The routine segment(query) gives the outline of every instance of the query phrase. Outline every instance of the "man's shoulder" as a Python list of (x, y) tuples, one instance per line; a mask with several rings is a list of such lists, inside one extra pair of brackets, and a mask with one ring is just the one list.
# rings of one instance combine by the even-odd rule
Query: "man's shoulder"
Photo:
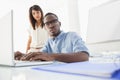
[(67, 32), (66, 35), (67, 33), (67, 37), (69, 37), (71, 39), (81, 39), (81, 36), (76, 32)]
[(66, 32), (67, 35), (71, 36), (78, 35), (76, 32)]

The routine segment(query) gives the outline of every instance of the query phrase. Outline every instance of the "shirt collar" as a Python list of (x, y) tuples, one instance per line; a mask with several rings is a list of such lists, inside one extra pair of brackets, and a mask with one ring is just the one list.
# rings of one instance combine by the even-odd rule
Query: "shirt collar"
[(63, 37), (64, 33), (62, 30), (59, 35), (56, 37), (55, 38), (57, 39), (61, 39)]
[(62, 39), (62, 38), (65, 33), (66, 32), (61, 31), (59, 35), (57, 37), (53, 38), (50, 38), (53, 40), (58, 39)]

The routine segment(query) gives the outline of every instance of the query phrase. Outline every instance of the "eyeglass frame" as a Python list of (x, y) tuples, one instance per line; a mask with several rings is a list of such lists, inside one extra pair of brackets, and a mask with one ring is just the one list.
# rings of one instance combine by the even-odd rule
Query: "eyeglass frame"
[(49, 26), (50, 24), (54, 24), (60, 21), (57, 19), (53, 19), (55, 20), (52, 20), (48, 22), (44, 23), (44, 26)]

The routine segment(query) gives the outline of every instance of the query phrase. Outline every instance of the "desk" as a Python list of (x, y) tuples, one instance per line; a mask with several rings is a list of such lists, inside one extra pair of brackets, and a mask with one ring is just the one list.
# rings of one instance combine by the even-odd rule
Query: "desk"
[[(31, 69), (31, 68), (38, 67), (36, 66), (22, 67), (2, 67), (1, 65), (0, 70), (0, 80), (107, 80), (109, 79), (105, 79), (101, 78), (103, 79), (94, 77), (87, 76), (81, 75), (78, 75), (80, 76), (76, 75), (64, 74), (51, 72), (43, 71), (39, 71)], [(53, 65), (58, 65), (56, 64), (52, 63), (54, 64), (50, 64)], [(47, 66), (45, 65), (40, 65), (43, 66)]]

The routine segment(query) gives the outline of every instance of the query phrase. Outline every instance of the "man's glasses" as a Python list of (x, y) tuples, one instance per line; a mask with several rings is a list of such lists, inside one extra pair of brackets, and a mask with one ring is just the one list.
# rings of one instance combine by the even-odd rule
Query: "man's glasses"
[(45, 26), (49, 26), (50, 24), (54, 24), (58, 22), (58, 19), (54, 19), (54, 20), (44, 23)]

